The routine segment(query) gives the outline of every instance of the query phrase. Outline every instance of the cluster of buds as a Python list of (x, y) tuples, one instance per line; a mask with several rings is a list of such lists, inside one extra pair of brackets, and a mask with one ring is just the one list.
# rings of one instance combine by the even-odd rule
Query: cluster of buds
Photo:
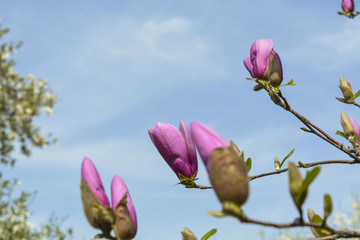
[(283, 75), (282, 64), (279, 55), (273, 49), (273, 41), (270, 39), (257, 39), (252, 45), (250, 51), (250, 56), (245, 57), (243, 62), (252, 77), (256, 80), (260, 79), (268, 81), (272, 86), (276, 87), (280, 85), (283, 79)]
[(197, 122), (192, 122), (190, 125), (191, 131), (184, 122), (180, 121), (179, 130), (167, 123), (158, 123), (154, 129), (149, 129), (149, 134), (152, 141), (160, 154), (179, 178), (179, 174), (194, 179), (197, 172), (197, 161), (195, 145), (203, 161), (209, 176), (210, 181), (219, 200), (223, 203), (227, 201), (235, 202), (241, 205), (245, 203), (248, 197), (249, 190), (247, 172), (245, 165), (243, 152), (239, 152), (234, 146), (229, 144), (221, 135), (207, 125)]
[(89, 158), (85, 157), (83, 160), (81, 168), (81, 184), (80, 184), (83, 209), (86, 217), (91, 226), (102, 231), (103, 232), (96, 237), (103, 237), (107, 238), (111, 236), (110, 233), (114, 229), (117, 239), (132, 239), (136, 235), (137, 227), (137, 221), (135, 209), (128, 190), (123, 180), (117, 176), (114, 177), (111, 184), (111, 197), (112, 207), (110, 207), (109, 200), (105, 192), (101, 179), (95, 166)]

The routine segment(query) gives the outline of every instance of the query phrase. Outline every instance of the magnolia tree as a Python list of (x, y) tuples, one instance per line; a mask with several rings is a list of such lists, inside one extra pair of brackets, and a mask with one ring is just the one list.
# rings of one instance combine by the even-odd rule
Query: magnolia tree
[[(29, 74), (24, 77), (14, 70), (15, 61), (11, 59), (11, 55), (20, 47), (22, 43), (15, 44), (3, 42), (0, 46), (0, 87), (1, 91), (0, 100), (0, 164), (14, 166), (16, 160), (12, 155), (15, 149), (15, 146), (19, 146), (21, 153), (26, 156), (30, 155), (30, 148), (33, 146), (41, 148), (55, 141), (50, 135), (41, 135), (39, 127), (34, 124), (34, 120), (42, 113), (50, 115), (56, 101), (55, 97), (49, 88), (46, 80), (42, 79), (37, 79), (34, 75)], [(40, 226), (36, 226), (29, 221), (30, 213), (28, 206), (37, 193), (33, 193), (21, 191), (19, 196), (16, 188), (21, 182), (16, 179), (12, 180), (4, 179), (0, 171), (0, 239), (8, 240), (23, 239), (35, 240), (42, 239), (64, 239), (72, 235), (72, 229), (64, 231), (60, 228), (63, 219), (51, 214), (48, 222)], [(2, 28), (0, 23), (0, 40), (10, 29)]]
[[(333, 211), (332, 197), (324, 192), (323, 203), (323, 211), (317, 213), (310, 209), (303, 209), (303, 205), (306, 199), (311, 184), (320, 172), (320, 165), (335, 164), (360, 164), (360, 129), (356, 122), (344, 113), (340, 114), (340, 122), (343, 130), (336, 133), (345, 138), (345, 142), (341, 143), (337, 141), (320, 127), (301, 114), (294, 110), (282, 91), (284, 87), (295, 86), (293, 79), (283, 85), (283, 70), (280, 58), (275, 50), (271, 39), (257, 39), (250, 48), (250, 55), (245, 57), (243, 62), (251, 77), (247, 79), (256, 83), (253, 90), (267, 94), (272, 102), (293, 116), (303, 124), (301, 130), (314, 135), (344, 153), (349, 158), (342, 160), (330, 160), (315, 162), (286, 162), (292, 154), (294, 149), (282, 161), (275, 156), (274, 163), (274, 170), (257, 175), (250, 175), (252, 162), (251, 158), (244, 159), (244, 151), (240, 150), (233, 141), (224, 139), (221, 135), (209, 126), (199, 122), (191, 122), (189, 127), (180, 120), (179, 129), (168, 123), (157, 123), (154, 128), (148, 130), (150, 138), (162, 157), (173, 171), (181, 184), (188, 188), (206, 189), (215, 191), (217, 198), (222, 204), (222, 209), (218, 211), (209, 211), (210, 215), (221, 218), (227, 216), (234, 217), (242, 223), (253, 224), (281, 229), (292, 229), (298, 227), (307, 227), (311, 230), (313, 239), (319, 239), (360, 238), (360, 233), (358, 225), (341, 224), (337, 222), (331, 224), (328, 220)], [(102, 231), (95, 238), (126, 240), (134, 238), (137, 230), (137, 222), (135, 210), (131, 200), (130, 194), (124, 182), (118, 177), (114, 177), (111, 187), (112, 202), (111, 207), (98, 173), (89, 158), (84, 158), (82, 165), (81, 192), (83, 206), (85, 214), (91, 226)], [(253, 218), (245, 213), (243, 206), (247, 201), (249, 193), (249, 182), (276, 174), (287, 174), (289, 185), (288, 189), (298, 213), (291, 222), (283, 223), (271, 222)], [(360, 108), (360, 106), (355, 100), (360, 95), (360, 91), (354, 94), (351, 84), (340, 77), (340, 89), (343, 96), (336, 99), (342, 102), (354, 105)], [(197, 151), (201, 157), (209, 177), (211, 186), (197, 185), (198, 162)], [(343, 11), (338, 13), (352, 19), (360, 13), (354, 11), (354, 0), (343, 0), (341, 4)], [(198, 238), (186, 227), (181, 233), (183, 240), (195, 240)], [(206, 240), (216, 233), (216, 229), (212, 229), (200, 239)], [(293, 236), (284, 234), (281, 239), (305, 238), (305, 235)], [(307, 169), (305, 176), (300, 173), (301, 168)], [(353, 212), (359, 213), (358, 207)]]

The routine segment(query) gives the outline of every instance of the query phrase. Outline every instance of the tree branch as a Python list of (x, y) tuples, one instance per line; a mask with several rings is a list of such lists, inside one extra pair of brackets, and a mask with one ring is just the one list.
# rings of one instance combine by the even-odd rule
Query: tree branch
[[(326, 161), (322, 161), (310, 163), (302, 163), (301, 161), (297, 162), (300, 164), (296, 167), (301, 168), (307, 168), (319, 165), (336, 164), (359, 164), (360, 162), (353, 160), (324, 160)], [(284, 169), (278, 170), (261, 174), (252, 176), (249, 176), (249, 181), (259, 178), (272, 175), (279, 174), (288, 171), (288, 167)]]
[[(282, 95), (282, 93), (279, 89), (277, 93), (277, 96), (282, 100), (280, 104), (276, 104), (281, 107), (287, 111), (291, 113), (297, 118), (308, 128), (309, 132), (310, 132), (316, 135), (332, 145), (342, 151), (355, 160), (360, 161), (357, 156), (352, 153), (347, 149), (343, 147), (343, 144), (341, 144), (334, 139), (306, 118), (298, 113), (292, 109), (286, 98)], [(270, 91), (273, 95), (274, 93), (271, 89), (267, 88), (265, 88), (266, 91), (270, 93)]]

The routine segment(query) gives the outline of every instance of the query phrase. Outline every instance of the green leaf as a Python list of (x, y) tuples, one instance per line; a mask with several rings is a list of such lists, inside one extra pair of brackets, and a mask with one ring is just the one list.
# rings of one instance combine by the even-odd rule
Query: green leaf
[(195, 185), (195, 183), (193, 179), (185, 177), (185, 176), (180, 173), (179, 172), (179, 176), (178, 174), (180, 181), (179, 185), (180, 184), (182, 184), (186, 186), (191, 186)]
[[(332, 234), (329, 231), (323, 228), (315, 227), (317, 228), (312, 228), (319, 236), (317, 237), (324, 237), (329, 236)], [(316, 214), (312, 217), (311, 221), (312, 223), (317, 224), (321, 224), (323, 223), (323, 219), (318, 215)]]
[(324, 195), (324, 219), (328, 218), (332, 212), (332, 200), (330, 195), (326, 193)]
[(245, 165), (247, 169), (247, 173), (248, 172), (251, 170), (252, 164), (251, 158), (250, 157), (245, 161)]
[(295, 150), (294, 148), (293, 150), (292, 150), (287, 154), (283, 160), (280, 165), (280, 169), (281, 168), (287, 159), (292, 155)]
[(280, 164), (279, 158), (276, 156), (274, 158), (274, 165), (276, 170), (280, 170), (281, 169)]
[(278, 88), (282, 87), (287, 86), (296, 86), (296, 85), (293, 80), (292, 78), (288, 83), (278, 86), (280, 87)]
[(340, 131), (336, 131), (336, 135), (338, 135), (345, 138), (346, 139), (347, 139), (344, 133)]
[(282, 106), (282, 102), (278, 95), (272, 92), (268, 92), (268, 94), (273, 102), (277, 105)]
[(354, 95), (353, 100), (354, 100), (360, 96), (360, 90)]
[(301, 207), (302, 203), (297, 199), (300, 194), (300, 190), (303, 185), (303, 179), (301, 174), (296, 164), (290, 161), (288, 165), (289, 186), (289, 188), (290, 192), (295, 204), (299, 210)]
[(201, 240), (206, 240), (210, 238), (212, 236), (217, 232), (217, 229), (213, 229), (211, 230), (202, 237)]
[(318, 167), (316, 167), (309, 171), (307, 171), (305, 178), (302, 183), (302, 185), (296, 197), (296, 202), (298, 207), (301, 207), (306, 198), (307, 192), (309, 186), (313, 181), (319, 173), (321, 168), (317, 166)]
[(263, 85), (262, 84), (259, 84), (255, 85), (253, 89), (254, 91), (258, 91), (264, 89)]
[(219, 211), (208, 211), (208, 214), (215, 217), (223, 217), (228, 216), (224, 213)]

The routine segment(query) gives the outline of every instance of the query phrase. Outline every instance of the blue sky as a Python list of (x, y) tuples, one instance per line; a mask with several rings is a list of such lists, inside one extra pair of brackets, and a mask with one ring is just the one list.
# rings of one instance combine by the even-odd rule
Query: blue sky
[[(251, 44), (258, 38), (271, 38), (283, 64), (285, 82), (293, 78), (297, 86), (287, 88), (283, 91), (293, 108), (333, 135), (340, 128), (339, 119), (342, 110), (355, 119), (360, 119), (359, 110), (337, 102), (334, 97), (339, 96), (338, 79), (343, 77), (352, 83), (354, 89), (359, 89), (358, 75), (360, 50), (359, 19), (350, 20), (335, 13), (340, 10), (340, 1), (288, 1), (284, 0), (228, 1), (203, 0), (199, 1), (55, 1), (1, 1), (0, 14), (3, 26), (12, 28), (5, 40), (12, 41), (24, 40), (24, 46), (13, 56), (17, 62), (16, 70), (22, 74), (31, 73), (40, 78), (46, 78), (58, 99), (53, 116), (38, 119), (44, 133), (50, 131), (60, 140), (60, 144), (34, 151), (29, 159), (20, 156), (15, 168), (3, 168), (8, 177), (15, 176), (21, 179), (23, 189), (40, 191), (31, 208), (34, 213), (31, 219), (36, 225), (45, 221), (51, 212), (68, 217), (64, 225), (73, 227), (76, 239), (89, 239), (96, 233), (83, 216), (79, 190), (81, 162), (84, 156), (90, 157), (98, 169), (108, 194), (112, 177), (118, 174), (127, 183), (137, 211), (138, 219), (138, 240), (162, 239), (171, 240), (181, 239), (180, 231), (186, 226), (199, 237), (212, 228), (219, 228), (214, 240), (256, 239), (262, 229), (266, 231), (266, 239), (274, 239), (279, 231), (261, 227), (242, 224), (231, 218), (217, 219), (207, 215), (207, 211), (221, 209), (213, 191), (203, 191), (174, 186), (178, 180), (153, 146), (146, 131), (158, 122), (167, 122), (177, 126), (179, 121), (201, 121), (211, 126), (228, 139), (232, 139), (254, 160), (251, 175), (273, 170), (273, 158), (285, 156), (291, 149), (296, 148), (292, 160), (307, 162), (331, 159), (346, 159), (345, 155), (315, 137), (299, 130), (300, 122), (272, 103), (264, 92), (252, 92), (253, 83), (245, 80), (249, 75), (242, 63), (244, 57), (248, 55)], [(249, 216), (282, 222), (291, 221), (297, 215), (288, 193), (287, 174), (252, 181), (249, 200), (243, 208)], [(360, 192), (357, 185), (359, 166), (336, 166), (324, 166), (320, 175), (311, 188), (305, 206), (321, 213), (323, 192), (332, 194), (336, 209), (349, 210), (351, 196)], [(199, 163), (199, 183), (205, 185), (209, 183), (202, 163)]]

